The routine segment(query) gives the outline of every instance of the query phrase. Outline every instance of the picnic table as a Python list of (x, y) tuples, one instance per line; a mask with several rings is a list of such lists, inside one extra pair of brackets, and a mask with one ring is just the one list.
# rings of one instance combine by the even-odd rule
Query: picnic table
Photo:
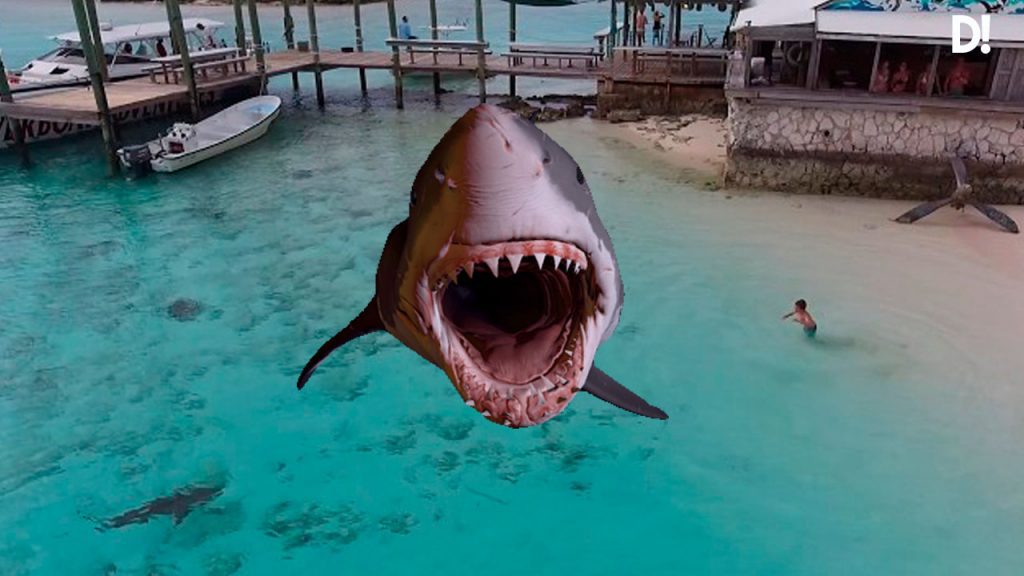
[[(205, 73), (208, 68), (222, 66), (226, 67), (232, 64), (237, 68), (240, 64), (244, 70), (245, 57), (239, 57), (239, 48), (214, 48), (188, 52), (194, 70), (199, 70)], [(181, 54), (173, 54), (152, 59), (153, 65), (143, 68), (144, 72), (149, 72), (151, 81), (155, 81), (156, 73), (162, 73), (165, 83), (170, 83), (172, 73), (176, 84), (182, 71)]]
[(420, 53), (432, 54), (436, 65), (437, 54), (457, 54), (459, 66), (463, 66), (463, 57), (467, 55), (490, 54), (489, 43), (473, 41), (416, 39), (407, 39), (387, 38), (386, 43), (389, 47), (404, 48), (409, 55), (409, 64), (415, 64), (415, 54)]
[(592, 46), (568, 45), (548, 45), (512, 43), (508, 52), (501, 55), (508, 58), (510, 68), (522, 63), (529, 57), (536, 68), (538, 59), (543, 60), (543, 66), (548, 66), (548, 59), (555, 60), (559, 68), (564, 59), (571, 69), (573, 60), (583, 60), (588, 68), (595, 66), (601, 54)]

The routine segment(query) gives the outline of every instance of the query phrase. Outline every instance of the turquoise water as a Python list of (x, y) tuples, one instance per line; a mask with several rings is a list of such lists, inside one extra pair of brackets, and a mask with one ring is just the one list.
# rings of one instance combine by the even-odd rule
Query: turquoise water
[[(823, 276), (791, 256), (799, 250), (819, 262), (837, 255), (797, 232), (775, 235), (771, 221), (749, 217), (749, 201), (698, 190), (676, 171), (607, 136), (603, 126), (586, 121), (544, 126), (582, 165), (618, 251), (627, 298), (619, 331), (598, 353), (598, 364), (672, 415), (667, 422), (640, 420), (583, 395), (560, 417), (543, 426), (514, 432), (489, 423), (461, 404), (443, 374), (385, 335), (367, 337), (327, 362), (302, 394), (294, 390), (295, 375), (317, 346), (355, 315), (371, 296), (375, 266), (388, 229), (404, 216), (409, 184), (432, 145), (471, 102), (451, 95), (438, 108), (418, 94), (403, 113), (393, 109), (385, 86), (363, 103), (347, 87), (333, 90), (326, 114), (311, 108), (308, 95), (290, 100), (268, 136), (242, 150), (172, 176), (157, 175), (135, 182), (106, 178), (95, 135), (33, 147), (34, 169), (23, 172), (9, 153), (0, 159), (0, 574), (265, 574), (334, 572), (352, 574), (1020, 574), (1024, 568), (1024, 402), (1016, 361), (959, 338), (945, 317), (940, 287), (901, 309), (873, 296), (852, 271)], [(188, 485), (223, 485), (224, 493), (174, 526), (168, 517), (102, 532), (98, 523)], [(817, 344), (777, 319), (797, 292), (823, 311)], [(167, 307), (183, 297), (202, 304), (193, 321), (170, 318)], [(853, 260), (870, 259), (877, 246), (852, 244), (843, 252)], [(272, 92), (288, 97), (287, 80), (273, 83)]]

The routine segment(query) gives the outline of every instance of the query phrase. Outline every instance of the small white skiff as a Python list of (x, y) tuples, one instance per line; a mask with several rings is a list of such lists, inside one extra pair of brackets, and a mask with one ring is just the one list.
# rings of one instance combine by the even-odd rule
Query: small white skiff
[(136, 170), (149, 168), (159, 172), (174, 172), (247, 144), (263, 136), (279, 113), (282, 102), (278, 96), (258, 96), (238, 103), (195, 124), (175, 123), (166, 134), (143, 145), (122, 148), (117, 152), (121, 162), (126, 168)]

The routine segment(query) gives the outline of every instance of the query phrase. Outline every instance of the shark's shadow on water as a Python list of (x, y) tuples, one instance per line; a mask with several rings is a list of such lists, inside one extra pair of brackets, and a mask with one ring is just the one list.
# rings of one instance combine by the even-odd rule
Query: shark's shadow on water
[(817, 335), (815, 338), (809, 339), (810, 344), (817, 348), (829, 351), (850, 351), (859, 350), (868, 351), (870, 347), (856, 338), (848, 336), (826, 335)]
[(119, 528), (132, 524), (147, 524), (151, 518), (159, 516), (171, 516), (174, 525), (180, 524), (189, 513), (195, 508), (212, 501), (223, 493), (224, 486), (189, 486), (174, 491), (170, 496), (166, 496), (155, 499), (139, 507), (127, 511), (114, 517), (101, 521), (97, 527), (97, 531), (105, 531), (110, 529)]

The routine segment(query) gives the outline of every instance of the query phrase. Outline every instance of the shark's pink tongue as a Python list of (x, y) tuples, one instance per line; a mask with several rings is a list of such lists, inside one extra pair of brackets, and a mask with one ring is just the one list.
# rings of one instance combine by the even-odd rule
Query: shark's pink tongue
[(508, 383), (517, 384), (526, 384), (534, 381), (549, 370), (556, 355), (564, 348), (566, 336), (561, 325), (553, 325), (545, 328), (522, 333), (518, 335), (502, 334), (491, 334), (481, 339), (480, 334), (471, 335), (469, 339), (480, 355), (482, 367), (495, 378)]

